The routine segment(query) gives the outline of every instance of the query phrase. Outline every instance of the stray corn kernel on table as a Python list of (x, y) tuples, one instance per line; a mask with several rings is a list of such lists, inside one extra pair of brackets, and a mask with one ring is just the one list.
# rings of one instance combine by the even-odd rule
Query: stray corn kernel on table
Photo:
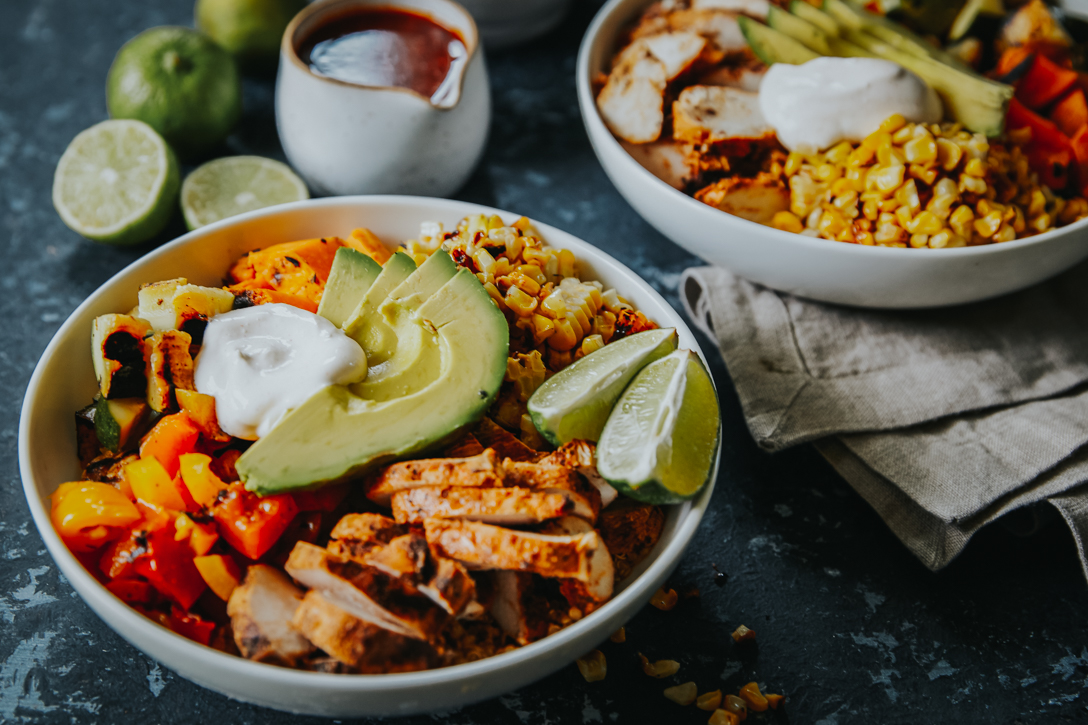
[[(753, 680), (761, 693), (785, 695), (776, 710), (750, 715), (746, 723), (1057, 723), (1088, 719), (1088, 658), (1083, 624), (1088, 598), (1066, 527), (1032, 519), (986, 528), (948, 569), (936, 575), (923, 568), (809, 446), (770, 457), (752, 443), (727, 374), (710, 341), (704, 341), (722, 402), (724, 444), (720, 478), (710, 510), (671, 583), (677, 601), (669, 609), (648, 606), (599, 649), (606, 664), (603, 678), (589, 683), (574, 664), (520, 691), (452, 713), (404, 719), (404, 723), (541, 725), (545, 723), (705, 723), (711, 713), (699, 708), (699, 696), (721, 689), (724, 708)], [(107, 117), (101, 88), (114, 53), (126, 40), (152, 25), (192, 23), (191, 0), (45, 0), (0, 3), (0, 191), (6, 259), (0, 303), (6, 323), (0, 366), (3, 486), (0, 493), (0, 721), (41, 723), (200, 722), (323, 723), (230, 701), (174, 675), (127, 644), (86, 607), (61, 577), (33, 527), (21, 492), (14, 444), (22, 396), (36, 360), (67, 315), (101, 283), (137, 256), (185, 231), (180, 220), (149, 245), (127, 250), (91, 244), (66, 229), (49, 203), (56, 160), (75, 133)], [(678, 306), (676, 285), (683, 268), (699, 263), (646, 225), (612, 187), (590, 149), (578, 111), (573, 75), (578, 44), (599, 2), (576, 3), (563, 26), (540, 40), (488, 55), (495, 111), (486, 156), (459, 198), (515, 211), (570, 231), (620, 258)], [(223, 153), (253, 153), (282, 159), (272, 111), (273, 80), (246, 81), (244, 119)], [(665, 674), (662, 678), (647, 676), (640, 654)], [(741, 624), (756, 635), (733, 641)], [(974, 222), (996, 211), (975, 208)]]

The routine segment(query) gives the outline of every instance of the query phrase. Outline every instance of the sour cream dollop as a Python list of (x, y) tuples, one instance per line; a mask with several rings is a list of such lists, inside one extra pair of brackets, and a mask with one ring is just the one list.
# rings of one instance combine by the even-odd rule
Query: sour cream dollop
[(759, 101), (762, 114), (775, 131), (781, 143), (789, 150), (810, 153), (826, 149), (843, 140), (859, 141), (878, 129), (883, 120), (900, 113), (907, 121), (933, 123), (942, 118), (942, 104), (936, 93), (920, 78), (897, 64), (885, 59), (821, 57), (799, 65), (776, 63), (766, 72), (760, 87)]
[(366, 355), (358, 344), (325, 318), (287, 304), (264, 304), (216, 315), (208, 321), (200, 351), (195, 362), (195, 386), (198, 392), (215, 397), (218, 422), (223, 431), (238, 438), (253, 439), (265, 436), (288, 413), (324, 387), (361, 381), (367, 373)]

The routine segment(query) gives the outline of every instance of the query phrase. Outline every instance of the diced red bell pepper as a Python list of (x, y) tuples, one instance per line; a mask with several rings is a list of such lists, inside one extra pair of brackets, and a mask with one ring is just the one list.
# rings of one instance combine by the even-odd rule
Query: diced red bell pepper
[(1050, 119), (1058, 126), (1061, 131), (1071, 138), (1083, 127), (1088, 124), (1088, 102), (1082, 89), (1076, 88), (1070, 92), (1056, 104), (1050, 115)]
[(132, 530), (128, 536), (117, 541), (105, 549), (99, 562), (99, 569), (111, 580), (132, 578), (136, 576), (134, 565), (139, 558), (147, 553), (147, 543), (146, 534), (141, 526)]
[(171, 526), (164, 526), (147, 533), (147, 553), (136, 560), (134, 567), (135, 572), (149, 581), (158, 592), (180, 606), (185, 610), (189, 609), (207, 587), (193, 561), (194, 555), (187, 542), (175, 540), (175, 529)]
[(140, 446), (140, 457), (151, 456), (158, 460), (171, 479), (177, 474), (179, 469), (179, 456), (184, 453), (193, 452), (200, 436), (200, 428), (184, 413), (177, 413), (163, 418), (142, 438)]
[(1002, 53), (992, 73), (993, 77), (1004, 83), (1013, 84), (1026, 73), (1032, 64), (1034, 51), (1026, 46), (1015, 46), (1007, 49)]
[(1075, 159), (1070, 139), (1061, 132), (1055, 124), (1028, 109), (1015, 98), (1011, 101), (1006, 120), (1006, 128), (1011, 131), (1029, 127), (1031, 131), (1031, 139), (1024, 148), (1032, 169), (1039, 175), (1041, 181), (1053, 190), (1059, 190), (1065, 188), (1076, 168), (1073, 164)]
[(168, 622), (169, 628), (177, 633), (201, 644), (208, 645), (214, 632), (216, 623), (204, 620), (197, 615), (181, 610), (174, 605), (171, 610)]
[(1029, 69), (1017, 83), (1016, 98), (1027, 107), (1036, 111), (1041, 110), (1064, 94), (1078, 82), (1078, 76), (1075, 71), (1061, 67), (1047, 58), (1043, 54), (1037, 53)]
[(148, 582), (137, 579), (116, 579), (106, 584), (106, 588), (128, 604), (152, 605), (157, 596), (156, 590)]
[(220, 534), (225, 541), (248, 558), (257, 560), (271, 548), (291, 523), (298, 511), (298, 507), (291, 494), (283, 494), (261, 497), (246, 490), (241, 483), (233, 483), (212, 509)]
[(349, 484), (335, 484), (312, 490), (297, 491), (293, 495), (300, 511), (317, 511), (330, 512), (334, 511), (349, 493)]

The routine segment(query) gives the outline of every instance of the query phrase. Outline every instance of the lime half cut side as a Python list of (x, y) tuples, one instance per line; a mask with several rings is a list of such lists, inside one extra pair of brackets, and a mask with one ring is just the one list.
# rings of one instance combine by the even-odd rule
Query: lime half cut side
[(55, 173), (52, 193), (54, 206), (66, 225), (84, 237), (100, 242), (117, 245), (136, 244), (147, 240), (163, 229), (176, 209), (180, 174), (174, 153), (159, 134), (147, 124), (134, 120), (109, 120), (90, 127), (76, 136), (62, 155)]
[(710, 377), (698, 356), (691, 351), (679, 350), (645, 367), (622, 394), (606, 424), (597, 448), (599, 473), (621, 492), (638, 500), (656, 504), (676, 503), (693, 498), (706, 484), (713, 469), (720, 435), (720, 417), (717, 396)]
[(535, 427), (553, 445), (559, 446), (575, 439), (597, 441), (617, 399), (631, 380), (644, 366), (674, 351), (677, 346), (677, 333), (672, 327), (642, 332), (611, 343), (584, 357), (549, 378), (532, 395), (527, 406)]
[(181, 190), (181, 204), (186, 224), (190, 230), (242, 213), (280, 204), (308, 199), (310, 195), (305, 184), (286, 164), (270, 159), (257, 156), (235, 156), (217, 159), (201, 165), (186, 177)]

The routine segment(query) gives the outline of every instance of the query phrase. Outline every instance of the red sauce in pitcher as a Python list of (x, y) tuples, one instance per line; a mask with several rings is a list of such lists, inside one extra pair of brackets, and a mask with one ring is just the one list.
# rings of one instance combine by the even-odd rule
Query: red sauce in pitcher
[(360, 8), (323, 22), (299, 43), (298, 56), (316, 74), (359, 85), (407, 88), (430, 99), (441, 88), (454, 64), (465, 59), (467, 52), (460, 35), (425, 16), (399, 9), (383, 8)]

